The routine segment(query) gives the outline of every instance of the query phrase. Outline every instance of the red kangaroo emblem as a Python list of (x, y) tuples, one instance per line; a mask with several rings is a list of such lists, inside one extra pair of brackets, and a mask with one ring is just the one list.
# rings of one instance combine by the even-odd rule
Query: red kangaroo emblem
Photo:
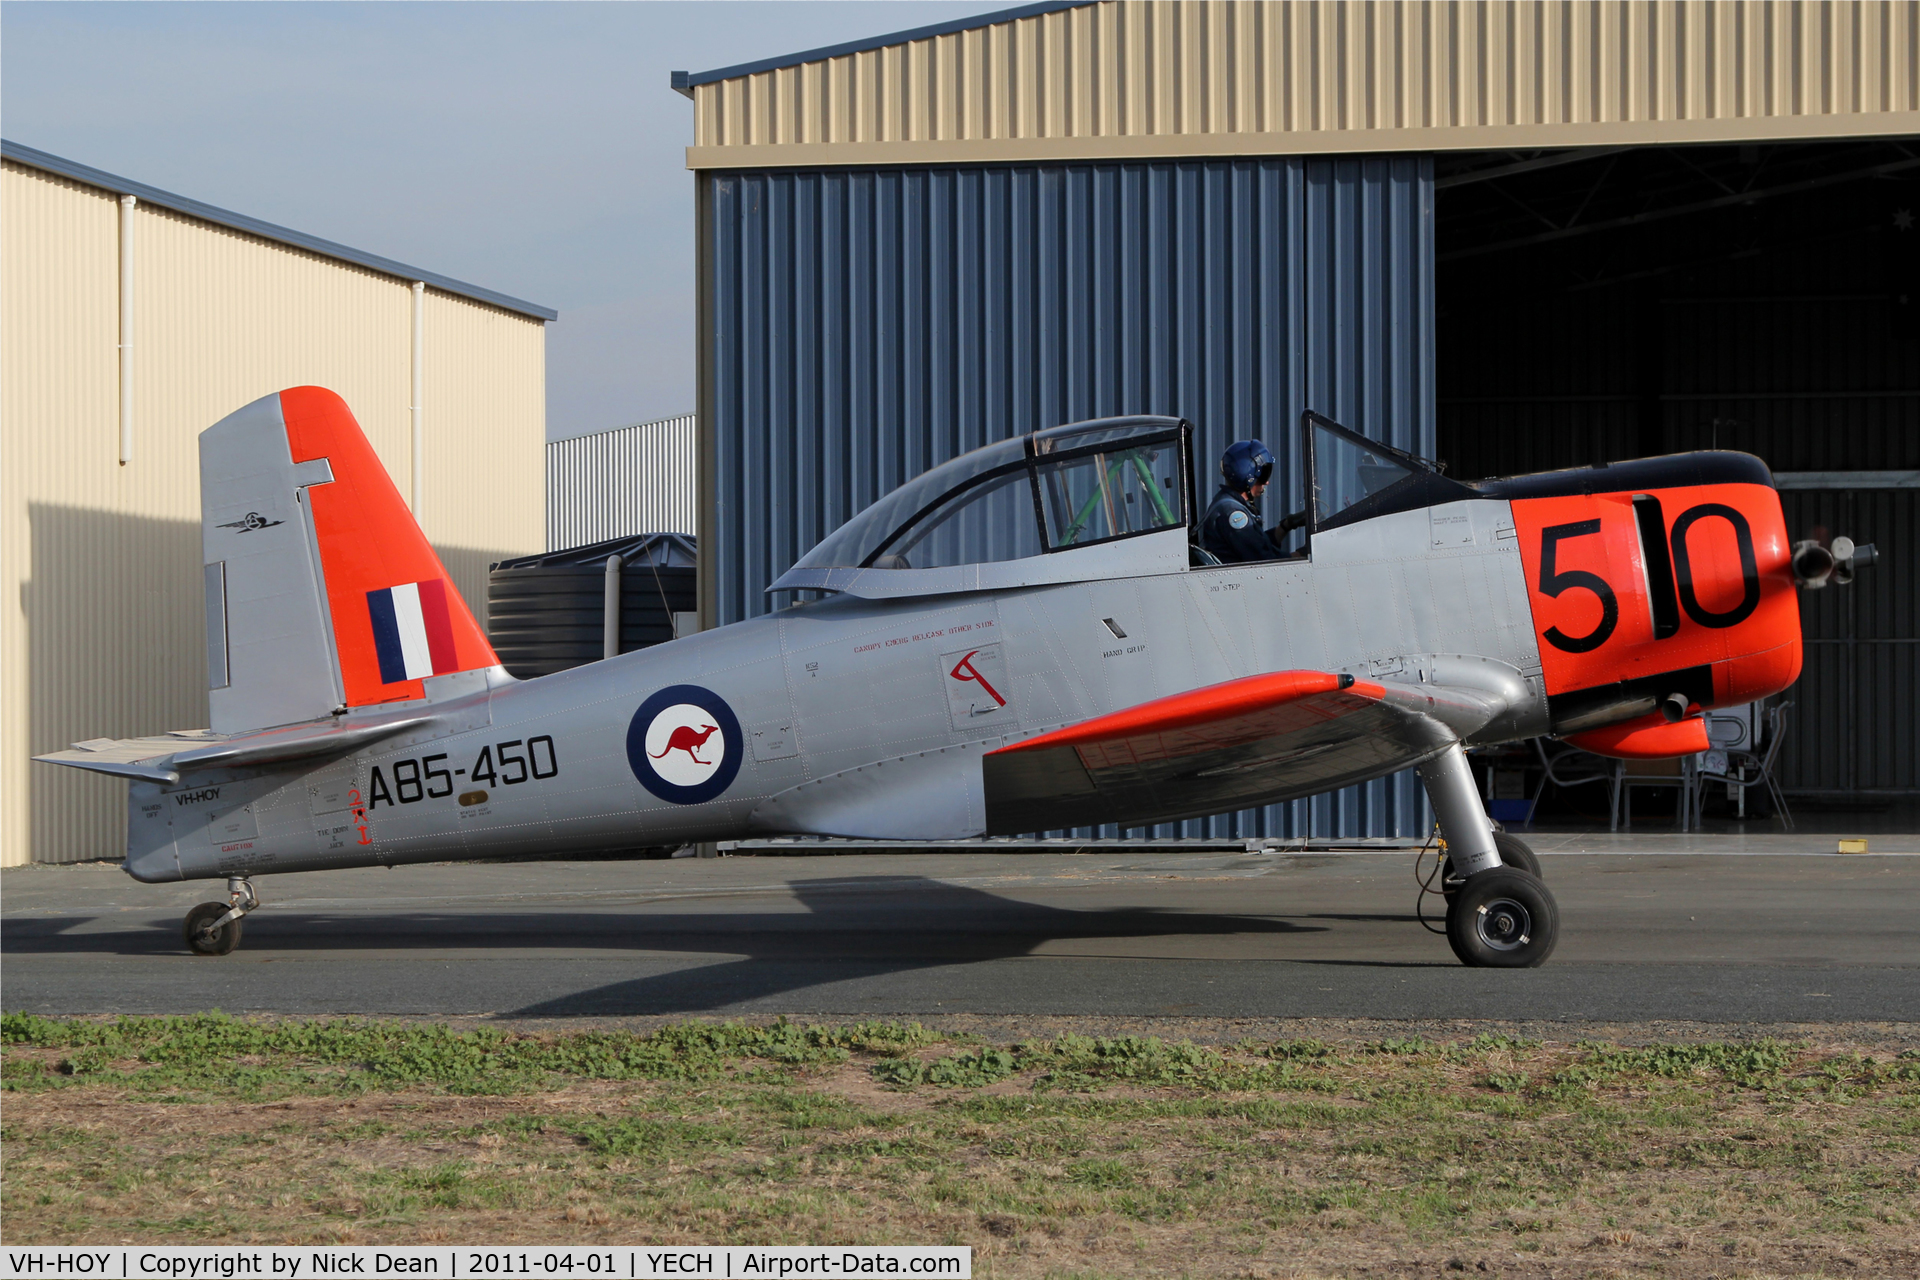
[(682, 725), (674, 729), (666, 746), (661, 753), (650, 754), (652, 759), (659, 759), (674, 750), (685, 750), (695, 762), (704, 765), (711, 763), (700, 758), (697, 754), (697, 749), (702, 746), (712, 734), (718, 731), (718, 726), (708, 725), (698, 731), (689, 726)]

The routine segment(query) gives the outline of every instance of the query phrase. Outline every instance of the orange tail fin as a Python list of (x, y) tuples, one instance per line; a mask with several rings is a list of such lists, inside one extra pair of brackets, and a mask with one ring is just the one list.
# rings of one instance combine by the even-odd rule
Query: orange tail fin
[(214, 729), (230, 732), (323, 717), (337, 709), (424, 698), (429, 677), (498, 665), (492, 649), (342, 398), (320, 387), (298, 387), (255, 401), (201, 434), (201, 462), (209, 643), (210, 716)]

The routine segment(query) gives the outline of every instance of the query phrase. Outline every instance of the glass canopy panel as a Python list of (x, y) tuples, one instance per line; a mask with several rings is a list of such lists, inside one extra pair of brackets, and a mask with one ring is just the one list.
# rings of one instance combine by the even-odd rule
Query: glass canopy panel
[[(1182, 495), (1183, 476), (1177, 436), (1145, 444), (1113, 440), (1110, 448), (1076, 449), (1060, 460), (1038, 459), (1037, 472), (1050, 547), (1058, 549), (1185, 524)], [(1086, 444), (1085, 437), (1071, 442), (1078, 447)]]
[[(1018, 438), (989, 445), (944, 463), (890, 493), (856, 515), (812, 549), (793, 567), (807, 569), (861, 566), (901, 529), (953, 491), (986, 473), (1024, 459), (1025, 440)], [(1032, 524), (1031, 501), (1029, 497), (1027, 521)], [(1015, 472), (1024, 481), (1023, 467)]]
[[(1015, 560), (1059, 549), (1181, 525), (1187, 521), (1187, 476), (1182, 443), (1185, 426), (1176, 418), (1132, 417), (1071, 424), (986, 446), (934, 468), (866, 508), (810, 551), (789, 572), (848, 568), (927, 569)], [(1044, 546), (1032, 488), (1036, 478), (1056, 492), (1058, 509)]]
[(1315, 523), (1321, 523), (1359, 503), (1377, 497), (1397, 485), (1410, 482), (1420, 471), (1383, 449), (1374, 449), (1343, 431), (1333, 430), (1317, 421), (1313, 425), (1313, 447)]
[(1043, 550), (1039, 541), (1028, 472), (1024, 466), (965, 488), (881, 547), (871, 567), (923, 569), (1005, 561), (1039, 555)]

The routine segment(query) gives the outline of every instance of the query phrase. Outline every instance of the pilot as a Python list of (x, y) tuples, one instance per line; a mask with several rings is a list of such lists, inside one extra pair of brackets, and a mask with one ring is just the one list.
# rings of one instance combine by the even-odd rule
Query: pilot
[(1276, 459), (1259, 440), (1239, 441), (1228, 447), (1221, 459), (1222, 482), (1200, 524), (1200, 545), (1224, 564), (1279, 559), (1284, 555), (1279, 545), (1289, 531), (1304, 524), (1304, 513), (1288, 517), (1272, 531), (1263, 529), (1254, 505), (1266, 488)]

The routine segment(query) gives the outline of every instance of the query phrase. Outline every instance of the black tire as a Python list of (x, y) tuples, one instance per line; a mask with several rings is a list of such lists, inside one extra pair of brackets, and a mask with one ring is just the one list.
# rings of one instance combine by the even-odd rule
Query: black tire
[(186, 915), (183, 925), (184, 939), (189, 950), (198, 955), (219, 956), (230, 954), (240, 943), (242, 919), (237, 918), (202, 937), (203, 926), (224, 915), (229, 909), (226, 903), (210, 902), (197, 905)]
[[(1503, 866), (1524, 871), (1539, 879), (1544, 879), (1537, 856), (1525, 842), (1505, 832), (1495, 832), (1492, 836)], [(1458, 887), (1450, 857), (1443, 864), (1441, 880), (1443, 894), (1450, 899)]]
[(1536, 854), (1525, 842), (1514, 836), (1504, 832), (1495, 832), (1494, 837), (1495, 845), (1504, 866), (1525, 871), (1539, 879), (1543, 879), (1541, 867)]
[(1542, 881), (1524, 871), (1504, 867), (1470, 876), (1448, 902), (1447, 931), (1450, 946), (1462, 963), (1471, 967), (1534, 968), (1544, 963), (1557, 944), (1557, 903)]

